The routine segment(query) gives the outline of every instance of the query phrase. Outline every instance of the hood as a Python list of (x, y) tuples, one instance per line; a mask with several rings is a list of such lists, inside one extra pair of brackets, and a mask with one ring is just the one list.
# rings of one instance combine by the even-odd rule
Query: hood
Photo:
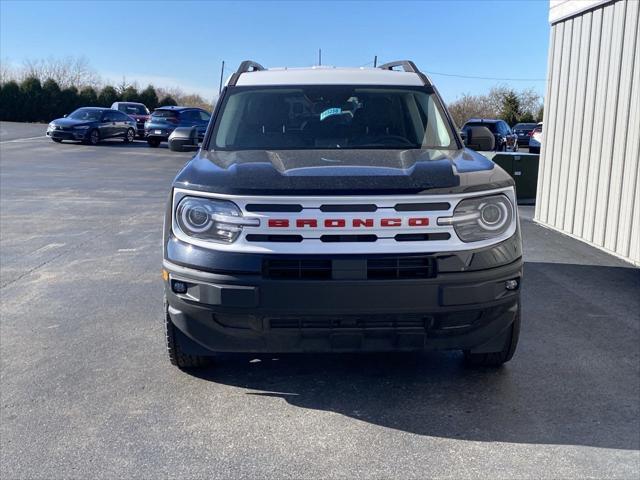
[(88, 124), (94, 123), (94, 121), (81, 120), (77, 120), (69, 118), (61, 118), (54, 120), (52, 123), (57, 126), (66, 127), (73, 127)]
[(480, 188), (496, 188), (513, 184), (513, 180), (493, 162), (471, 150), (335, 150), (225, 151), (200, 151), (183, 169), (173, 182), (176, 187), (186, 188), (224, 194), (249, 195), (322, 195), (409, 194), (470, 191)]

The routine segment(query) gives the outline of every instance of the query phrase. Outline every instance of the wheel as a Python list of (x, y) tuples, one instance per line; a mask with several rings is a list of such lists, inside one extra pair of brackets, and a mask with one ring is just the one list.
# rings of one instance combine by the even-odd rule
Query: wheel
[(168, 310), (168, 304), (165, 297), (164, 303), (165, 317), (165, 333), (167, 350), (169, 358), (171, 364), (181, 369), (201, 368), (211, 364), (211, 357), (196, 355), (192, 355), (182, 352), (179, 340), (179, 332), (171, 320)]
[(482, 353), (472, 353), (468, 350), (463, 351), (465, 360), (468, 365), (488, 367), (498, 367), (507, 362), (512, 358), (516, 349), (519, 337), (520, 327), (521, 322), (520, 317), (520, 308), (518, 305), (518, 312), (514, 321), (510, 328), (509, 334), (502, 350), (498, 352)]
[(129, 128), (131, 129), (128, 129), (124, 138), (124, 142), (126, 143), (130, 143), (134, 141), (136, 134), (134, 130), (135, 129)]
[(89, 135), (87, 140), (85, 140), (85, 143), (87, 143), (91, 145), (96, 145), (99, 143), (100, 139), (100, 135), (98, 130), (94, 129), (89, 132)]
[(513, 152), (518, 152), (519, 147), (517, 143), (516, 143), (514, 147)]
[(148, 146), (155, 148), (159, 146), (161, 142), (160, 141), (160, 140), (152, 138), (147, 139)]
[(538, 154), (539, 154), (540, 150), (539, 147), (529, 147), (529, 153)]
[(56, 143), (61, 143), (62, 141), (62, 139), (56, 138), (51, 138), (52, 141)]

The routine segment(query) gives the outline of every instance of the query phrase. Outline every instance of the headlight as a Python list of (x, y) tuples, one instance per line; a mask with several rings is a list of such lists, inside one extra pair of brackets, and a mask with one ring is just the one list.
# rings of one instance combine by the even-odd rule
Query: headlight
[(184, 197), (179, 203), (175, 212), (175, 226), (185, 235), (204, 240), (222, 243), (233, 243), (241, 233), (243, 226), (259, 226), (259, 218), (244, 218), (239, 208), (233, 203), (228, 201), (193, 197)]
[(74, 130), (86, 130), (91, 127), (84, 125), (86, 126), (78, 126), (74, 127)]
[(55, 128), (55, 124), (52, 122), (51, 121), (48, 125), (48, 126), (50, 129), (54, 129)]
[(504, 195), (496, 195), (492, 196), (473, 198), (462, 200), (455, 208), (453, 217), (443, 218), (438, 219), (438, 225), (453, 225), (456, 233), (462, 242), (474, 242), (498, 237), (506, 232), (515, 222), (514, 209), (510, 200)]

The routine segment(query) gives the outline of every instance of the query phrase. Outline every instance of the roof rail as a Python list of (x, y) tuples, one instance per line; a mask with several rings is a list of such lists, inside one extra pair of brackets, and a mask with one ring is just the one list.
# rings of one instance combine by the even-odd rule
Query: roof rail
[(416, 73), (420, 72), (416, 65), (412, 61), (408, 60), (400, 60), (398, 61), (394, 61), (386, 63), (378, 67), (378, 68), (386, 70), (392, 70), (396, 67), (401, 66), (405, 72)]
[(244, 60), (240, 65), (236, 72), (230, 77), (228, 84), (230, 86), (235, 86), (239, 78), (242, 73), (266, 70), (263, 66), (256, 62), (251, 60)]
[(418, 68), (413, 61), (407, 60), (399, 60), (386, 63), (378, 67), (378, 68), (386, 70), (394, 70), (395, 67), (402, 67), (404, 72), (415, 73), (421, 78), (425, 85), (432, 86), (432, 83), (428, 76), (421, 72)]

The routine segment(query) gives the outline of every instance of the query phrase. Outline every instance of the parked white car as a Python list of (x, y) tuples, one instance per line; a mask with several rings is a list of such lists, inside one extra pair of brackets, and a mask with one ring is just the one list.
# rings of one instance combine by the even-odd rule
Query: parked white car
[(540, 153), (542, 142), (542, 132), (543, 122), (539, 122), (531, 134), (529, 141), (529, 153)]

